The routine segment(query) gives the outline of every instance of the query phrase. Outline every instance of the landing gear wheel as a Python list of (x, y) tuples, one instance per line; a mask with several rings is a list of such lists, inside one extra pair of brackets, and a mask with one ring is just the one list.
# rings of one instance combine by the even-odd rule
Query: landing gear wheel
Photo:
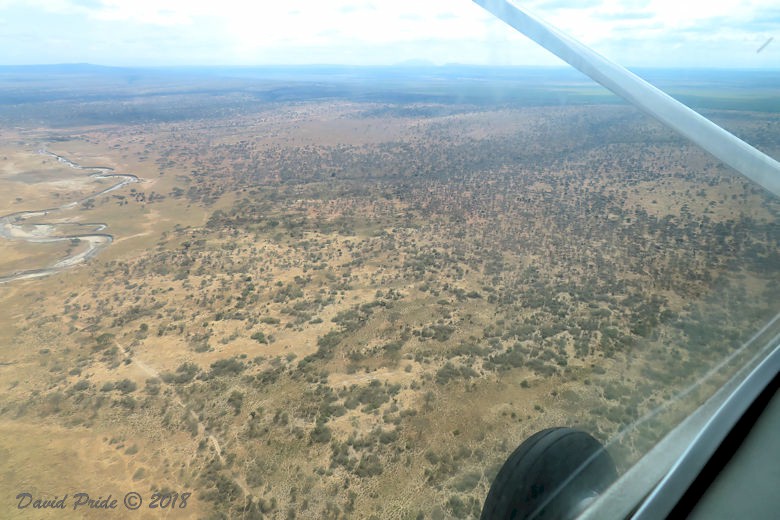
[(604, 491), (618, 476), (612, 459), (599, 442), (588, 434), (574, 429), (558, 427), (540, 431), (525, 440), (510, 456), (500, 470), (489, 490), (481, 515), (481, 520), (522, 520), (528, 518), (551, 520), (563, 520), (572, 518), (580, 512), (583, 506)]

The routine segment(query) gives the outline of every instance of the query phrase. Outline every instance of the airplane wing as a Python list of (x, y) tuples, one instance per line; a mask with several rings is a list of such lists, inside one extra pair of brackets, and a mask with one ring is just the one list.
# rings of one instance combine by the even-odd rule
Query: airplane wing
[(780, 163), (735, 136), (624, 68), (614, 63), (515, 4), (512, 0), (472, 0), (529, 38), (628, 102), (700, 146), (720, 160), (775, 195), (780, 197)]

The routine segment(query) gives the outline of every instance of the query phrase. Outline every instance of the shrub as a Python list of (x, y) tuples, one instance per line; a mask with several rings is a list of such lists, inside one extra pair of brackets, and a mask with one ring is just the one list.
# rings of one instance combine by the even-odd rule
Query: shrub
[(234, 390), (228, 398), (227, 403), (230, 406), (234, 408), (235, 415), (239, 415), (243, 402), (244, 395), (240, 391)]
[(137, 387), (136, 383), (128, 379), (123, 379), (115, 384), (115, 389), (125, 394), (131, 393), (135, 391)]
[(173, 377), (172, 381), (178, 384), (184, 384), (189, 382), (196, 376), (200, 369), (197, 365), (193, 363), (185, 362), (176, 369), (176, 373)]
[(245, 364), (236, 358), (230, 358), (228, 359), (219, 360), (211, 364), (211, 369), (210, 376), (235, 375), (240, 373), (246, 368)]
[(310, 435), (312, 441), (318, 443), (325, 443), (330, 441), (331, 437), (331, 431), (324, 423), (318, 422), (315, 426)]
[(355, 473), (361, 478), (374, 476), (382, 474), (383, 470), (381, 462), (378, 456), (374, 454), (364, 454), (355, 469)]

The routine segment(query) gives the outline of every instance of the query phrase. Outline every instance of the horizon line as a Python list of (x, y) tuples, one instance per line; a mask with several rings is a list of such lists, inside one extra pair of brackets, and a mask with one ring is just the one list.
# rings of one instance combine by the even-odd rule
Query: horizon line
[[(466, 63), (459, 63), (455, 62), (440, 64), (432, 63), (402, 62), (391, 64), (356, 64), (334, 63), (278, 63), (256, 64), (174, 64), (152, 65), (110, 65), (87, 62), (62, 62), (58, 63), (46, 63), (0, 64), (0, 68), (65, 67), (88, 67), (112, 69), (142, 69), (153, 70), (176, 69), (243, 69), (280, 68), (346, 68), (359, 69), (382, 68), (442, 69), (458, 67), (493, 69), (566, 69), (576, 72), (573, 68), (566, 64), (544, 65), (533, 64), (521, 65)], [(780, 71), (780, 66), (768, 67), (686, 66), (673, 65), (667, 66), (634, 66), (628, 65), (629, 69), (662, 70), (719, 71)]]

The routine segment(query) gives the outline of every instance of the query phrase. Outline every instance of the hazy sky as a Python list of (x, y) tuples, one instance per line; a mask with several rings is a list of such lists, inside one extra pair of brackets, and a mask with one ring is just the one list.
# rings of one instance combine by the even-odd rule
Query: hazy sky
[[(0, 0), (0, 64), (29, 64), (85, 62), (107, 65), (246, 65), (326, 63), (349, 64), (392, 64), (413, 61), (502, 65), (554, 65), (562, 63), (467, 0), (287, 0), (276, 2), (261, 0)], [(571, 0), (536, 0), (519, 3), (608, 57), (628, 66), (670, 66), (780, 68), (780, 3), (776, 0)], [(764, 50), (755, 52), (771, 37), (776, 38)]]

